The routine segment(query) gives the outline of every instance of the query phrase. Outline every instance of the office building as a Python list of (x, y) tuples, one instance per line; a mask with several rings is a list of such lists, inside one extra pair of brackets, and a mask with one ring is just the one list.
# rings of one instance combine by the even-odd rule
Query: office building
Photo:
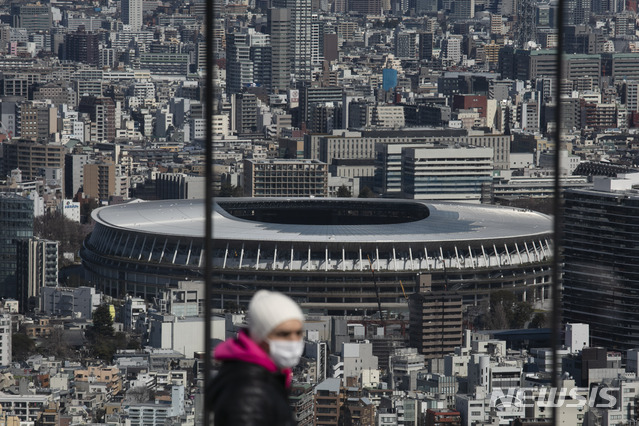
[(350, 11), (355, 12), (366, 15), (381, 15), (382, 11), (382, 0), (351, 0), (347, 2)]
[[(291, 71), (297, 81), (311, 81), (311, 62), (312, 58), (311, 45), (311, 0), (272, 0), (272, 8), (287, 9), (289, 14), (288, 51), (288, 55), (291, 62)], [(280, 43), (277, 48), (284, 47)], [(277, 47), (273, 45), (274, 50)]]
[(256, 94), (244, 93), (232, 95), (231, 102), (233, 106), (234, 118), (234, 128), (238, 134), (253, 134), (258, 132), (257, 121), (257, 98)]
[(34, 238), (16, 240), (17, 256), (17, 266), (16, 273), (20, 308), (22, 312), (30, 312), (39, 306), (39, 300), (42, 287), (54, 287), (58, 285), (58, 242)]
[(121, 10), (122, 22), (130, 26), (131, 31), (138, 31), (142, 28), (143, 22), (143, 0), (121, 0)]
[(64, 167), (65, 197), (70, 199), (74, 197), (82, 187), (84, 182), (84, 167), (88, 162), (89, 155), (84, 154), (65, 154)]
[(21, 138), (44, 143), (48, 143), (53, 135), (57, 132), (57, 106), (43, 101), (27, 101), (18, 105), (18, 134)]
[(77, 62), (98, 66), (100, 61), (100, 50), (99, 45), (100, 37), (98, 33), (88, 32), (83, 28), (81, 28), (76, 31), (65, 36), (64, 59)]
[(16, 276), (18, 255), (17, 251), (16, 240), (25, 239), (30, 239), (33, 235), (33, 201), (27, 198), (14, 194), (4, 193), (0, 193), (0, 293), (3, 297), (17, 299), (17, 280)]
[(614, 178), (596, 178), (593, 190), (575, 189), (565, 191), (563, 292), (562, 309), (565, 323), (588, 323), (591, 337), (590, 347), (601, 346), (610, 350), (624, 350), (639, 347), (639, 338), (634, 331), (639, 327), (639, 316), (636, 310), (636, 302), (639, 279), (636, 274), (635, 259), (636, 234), (638, 230), (636, 218), (639, 214), (639, 198), (631, 187), (639, 180), (635, 173)]
[(417, 349), (426, 359), (439, 358), (454, 351), (456, 347), (461, 345), (462, 339), (462, 296), (443, 287), (435, 291), (431, 291), (431, 283), (426, 280), (421, 283), (419, 292), (410, 296), (409, 304), (410, 316), (410, 346)]
[(115, 166), (111, 163), (98, 163), (94, 164), (86, 164), (84, 167), (84, 177), (83, 192), (86, 197), (95, 199), (101, 201), (108, 201), (111, 195), (116, 195), (115, 172)]
[(253, 62), (250, 56), (250, 49), (248, 32), (246, 30), (242, 31), (238, 31), (227, 34), (226, 54), (227, 64), (227, 75), (226, 86), (228, 94), (240, 93), (243, 87), (249, 87), (253, 82)]
[(433, 53), (433, 33), (424, 32), (419, 33), (418, 54), (418, 58), (421, 60), (431, 60)]
[(290, 29), (290, 10), (283, 8), (271, 8), (268, 13), (270, 33), (271, 51), (271, 88), (274, 92), (287, 90), (290, 82), (291, 62), (288, 45), (288, 37)]
[(75, 288), (45, 286), (41, 288), (40, 295), (40, 310), (47, 315), (65, 317), (88, 319), (92, 319), (92, 313), (99, 307), (102, 302), (102, 295), (97, 292), (95, 288), (82, 286)]
[(41, 4), (40, 2), (29, 4), (22, 4), (15, 2), (17, 3), (11, 3), (11, 8), (10, 10), (12, 27), (17, 28), (26, 28), (29, 32), (44, 31), (50, 31), (52, 24), (52, 18), (51, 9), (49, 4)]
[(43, 144), (26, 141), (7, 142), (2, 144), (3, 152), (4, 176), (11, 170), (18, 169), (21, 171), (23, 180), (28, 181), (34, 181), (41, 173), (43, 168), (50, 168), (63, 169), (64, 163), (65, 147), (61, 145)]
[(395, 35), (395, 56), (399, 58), (406, 59), (417, 59), (418, 55), (418, 34), (415, 32), (397, 31)]
[(327, 197), (328, 168), (327, 164), (316, 160), (262, 160), (246, 159), (244, 163), (244, 190), (245, 196), (254, 197)]
[(431, 147), (421, 148), (410, 147), (402, 150), (402, 192), (405, 197), (416, 199), (442, 200), (472, 202), (480, 202), (484, 191), (489, 187), (492, 181), (493, 160), (493, 150), (489, 148), (470, 147), (466, 148)]
[(200, 199), (204, 197), (205, 179), (203, 176), (188, 175), (183, 173), (160, 173), (156, 178), (156, 195), (158, 199)]
[(91, 123), (90, 140), (94, 142), (112, 142), (115, 138), (116, 121), (115, 110), (115, 102), (110, 98), (106, 97), (86, 96), (82, 96), (79, 103), (78, 110), (79, 113), (86, 113), (90, 116)]
[(180, 76), (188, 75), (190, 59), (188, 54), (182, 53), (140, 53), (140, 69), (148, 69), (153, 75)]

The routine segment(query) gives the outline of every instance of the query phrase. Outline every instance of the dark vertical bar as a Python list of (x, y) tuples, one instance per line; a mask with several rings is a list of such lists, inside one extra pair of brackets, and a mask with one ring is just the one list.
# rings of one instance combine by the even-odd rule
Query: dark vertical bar
[(206, 167), (205, 180), (205, 226), (204, 251), (205, 257), (204, 268), (205, 298), (204, 305), (205, 317), (204, 337), (205, 341), (204, 360), (204, 425), (209, 426), (211, 413), (209, 401), (212, 364), (211, 326), (212, 292), (212, 238), (213, 224), (212, 220), (213, 204), (212, 184), (213, 180), (213, 105), (214, 99), (213, 76), (213, 46), (214, 4), (216, 0), (206, 0), (206, 60), (205, 91), (206, 129), (205, 163)]
[[(552, 371), (551, 386), (559, 393), (558, 387), (559, 383), (558, 349), (560, 344), (561, 318), (560, 272), (561, 262), (562, 228), (562, 210), (560, 176), (561, 120), (562, 120), (561, 105), (562, 58), (564, 47), (563, 33), (564, 15), (564, 6), (563, 1), (559, 0), (557, 11), (557, 22), (558, 26), (557, 37), (557, 48), (556, 59), (557, 67), (555, 119), (556, 123), (555, 136), (555, 144), (554, 169), (555, 169), (553, 211), (554, 218), (553, 225), (554, 239), (551, 277), (552, 301), (551, 324), (552, 356)], [(557, 407), (553, 403), (552, 414), (553, 425), (557, 425), (557, 416), (558, 412)]]

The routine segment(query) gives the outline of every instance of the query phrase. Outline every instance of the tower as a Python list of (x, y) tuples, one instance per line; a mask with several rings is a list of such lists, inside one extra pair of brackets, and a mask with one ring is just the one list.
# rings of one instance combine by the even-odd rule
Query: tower
[(288, 35), (290, 30), (290, 13), (288, 9), (280, 8), (271, 8), (268, 13), (271, 45), (271, 89), (274, 91), (281, 90), (285, 90), (289, 87), (289, 83), (291, 68), (291, 61), (289, 57), (289, 39)]
[(311, 77), (311, 0), (273, 0), (272, 4), (274, 8), (287, 9), (290, 15), (289, 22), (289, 38), (288, 42), (289, 50), (289, 57), (291, 64), (291, 70), (296, 80), (310, 81)]
[(143, 5), (142, 0), (122, 0), (121, 6), (121, 10), (122, 20), (124, 24), (130, 25), (132, 31), (138, 31), (142, 28), (143, 18)]

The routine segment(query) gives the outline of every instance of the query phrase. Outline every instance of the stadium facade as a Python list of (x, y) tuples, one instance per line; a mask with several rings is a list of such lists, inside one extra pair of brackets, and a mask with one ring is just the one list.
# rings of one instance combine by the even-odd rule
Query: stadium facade
[[(253, 293), (261, 287), (286, 292), (310, 312), (334, 314), (377, 312), (378, 292), (384, 311), (407, 311), (409, 294), (430, 289), (460, 292), (465, 304), (477, 304), (492, 291), (503, 288), (515, 291), (524, 300), (535, 301), (549, 298), (552, 246), (551, 217), (532, 211), (494, 206), (402, 200), (325, 198), (227, 198), (216, 200), (214, 207), (214, 307), (220, 309), (233, 305), (247, 306)], [(156, 297), (163, 288), (176, 286), (183, 280), (201, 280), (204, 263), (204, 200), (175, 200), (170, 201), (137, 202), (100, 208), (92, 213), (95, 229), (85, 241), (81, 254), (88, 278), (94, 286), (115, 297), (122, 297), (127, 294), (148, 298)]]

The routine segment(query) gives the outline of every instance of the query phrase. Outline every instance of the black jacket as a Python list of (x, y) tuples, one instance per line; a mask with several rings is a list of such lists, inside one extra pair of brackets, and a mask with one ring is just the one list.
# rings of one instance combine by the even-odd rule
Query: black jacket
[(297, 424), (290, 409), (287, 390), (285, 384), (286, 378), (284, 374), (270, 372), (262, 366), (250, 363), (238, 361), (225, 361), (211, 385), (211, 407), (214, 414), (214, 426), (293, 426)]

